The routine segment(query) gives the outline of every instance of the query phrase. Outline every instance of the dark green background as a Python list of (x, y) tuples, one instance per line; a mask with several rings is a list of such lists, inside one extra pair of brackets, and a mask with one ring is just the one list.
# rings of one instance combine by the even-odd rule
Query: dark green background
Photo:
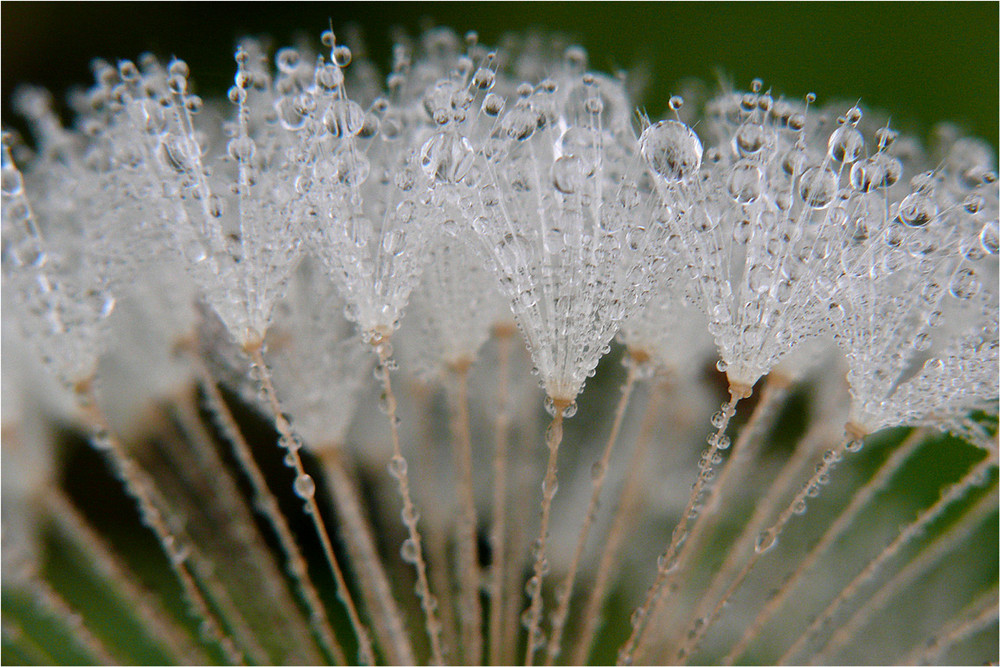
[(647, 98), (641, 101), (652, 115), (660, 113), (670, 92), (687, 76), (715, 82), (719, 71), (743, 89), (754, 76), (792, 97), (814, 90), (822, 99), (845, 98), (892, 111), (894, 125), (924, 134), (938, 121), (950, 120), (998, 145), (998, 3), (967, 3), (474, 3), (165, 3), (3, 3), (2, 7), (2, 92), (5, 123), (10, 124), (8, 98), (16, 82), (32, 81), (58, 90), (91, 80), (87, 64), (92, 57), (133, 58), (143, 50), (186, 58), (203, 91), (223, 91), (231, 82), (233, 44), (239, 35), (268, 33), (283, 43), (299, 31), (316, 36), (332, 21), (335, 28), (354, 22), (364, 29), (373, 56), (383, 66), (388, 59), (390, 29), (397, 25), (417, 34), (425, 19), (463, 31), (477, 29), (486, 44), (495, 44), (502, 33), (534, 26), (569, 33), (589, 50), (594, 68), (608, 69), (648, 62), (653, 74)]

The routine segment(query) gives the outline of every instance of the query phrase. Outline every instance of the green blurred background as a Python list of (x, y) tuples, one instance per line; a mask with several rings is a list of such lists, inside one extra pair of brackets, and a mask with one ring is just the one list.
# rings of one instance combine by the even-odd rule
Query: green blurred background
[(950, 120), (998, 145), (998, 5), (994, 2), (960, 3), (566, 3), (186, 3), (3, 3), (2, 7), (2, 92), (5, 124), (11, 122), (7, 100), (16, 83), (33, 82), (61, 91), (73, 84), (88, 83), (90, 58), (133, 58), (144, 50), (186, 58), (203, 92), (220, 92), (230, 85), (233, 71), (231, 56), (236, 38), (245, 34), (269, 34), (282, 44), (297, 34), (317, 35), (332, 22), (335, 28), (354, 22), (364, 30), (372, 56), (383, 66), (389, 61), (390, 29), (399, 25), (415, 35), (427, 22), (451, 26), (460, 32), (475, 29), (486, 44), (494, 44), (504, 32), (536, 27), (568, 33), (589, 50), (593, 67), (605, 70), (647, 63), (652, 75), (644, 105), (651, 114), (659, 114), (680, 81), (691, 76), (713, 83), (720, 73), (743, 89), (754, 76), (792, 97), (814, 90), (821, 99), (843, 98), (892, 111), (894, 125), (924, 135), (936, 121)]

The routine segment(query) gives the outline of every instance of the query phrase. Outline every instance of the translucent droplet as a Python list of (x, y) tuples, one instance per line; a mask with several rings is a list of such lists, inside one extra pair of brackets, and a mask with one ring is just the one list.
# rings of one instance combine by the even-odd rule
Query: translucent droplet
[(506, 114), (501, 122), (501, 126), (503, 130), (509, 138), (519, 141), (525, 141), (530, 137), (538, 126), (538, 115), (527, 106), (522, 106), (520, 102), (515, 108), (511, 110)]
[(985, 223), (979, 235), (980, 242), (984, 250), (991, 255), (996, 255), (1000, 250), (1000, 228), (998, 228), (998, 221), (995, 220)]
[(416, 544), (412, 539), (408, 538), (401, 543), (400, 554), (403, 561), (409, 563), (416, 563), (418, 559), (418, 549)]
[(483, 101), (482, 107), (483, 113), (488, 116), (495, 117), (499, 115), (505, 104), (504, 98), (494, 93), (488, 93)]
[(582, 189), (588, 174), (588, 170), (582, 159), (574, 155), (564, 155), (556, 160), (553, 164), (552, 170), (553, 184), (557, 190), (565, 194), (572, 194)]
[(837, 174), (829, 168), (815, 166), (807, 169), (803, 172), (800, 178), (798, 191), (803, 202), (808, 206), (815, 209), (823, 209), (831, 203), (836, 193), (838, 186)]
[(488, 90), (493, 87), (495, 80), (495, 73), (489, 68), (480, 67), (475, 73), (473, 77), (473, 84), (481, 90)]
[(936, 217), (938, 212), (937, 205), (931, 196), (922, 192), (916, 192), (905, 197), (900, 204), (897, 219), (908, 227), (919, 228), (924, 227), (933, 221)]
[(971, 267), (965, 267), (957, 271), (951, 282), (950, 289), (951, 294), (957, 298), (963, 300), (968, 299), (976, 295), (980, 289), (980, 285), (975, 272)]
[(397, 480), (403, 478), (407, 473), (407, 461), (401, 456), (393, 456), (390, 460), (388, 467), (389, 474)]
[(323, 123), (329, 133), (336, 138), (349, 138), (359, 134), (364, 124), (365, 118), (364, 111), (358, 103), (348, 99), (338, 99), (333, 101), (323, 115)]
[(296, 495), (305, 500), (309, 500), (313, 498), (315, 494), (315, 483), (311, 476), (305, 473), (303, 473), (295, 478), (293, 485)]
[(247, 136), (239, 136), (230, 140), (227, 145), (227, 151), (230, 157), (236, 161), (246, 163), (252, 160), (255, 154), (256, 146), (254, 140)]
[(421, 167), (426, 175), (434, 180), (449, 183), (458, 183), (467, 175), (474, 162), (474, 154), (472, 146), (465, 137), (449, 132), (440, 132), (431, 136), (423, 145), (421, 149), (420, 161)]
[(639, 140), (640, 150), (652, 170), (669, 181), (679, 181), (687, 179), (697, 172), (701, 165), (703, 150), (702, 143), (690, 127), (678, 121), (669, 120), (657, 122), (644, 130)]
[(740, 162), (733, 167), (727, 182), (727, 188), (730, 195), (737, 202), (744, 205), (752, 203), (760, 197), (762, 190), (762, 173), (756, 165), (746, 162)]
[(756, 553), (761, 554), (772, 548), (776, 543), (776, 538), (773, 532), (769, 530), (765, 530), (759, 534), (755, 542), (755, 549)]
[(828, 141), (828, 150), (830, 157), (840, 162), (851, 163), (858, 159), (864, 150), (864, 140), (860, 131), (849, 125), (843, 125), (834, 130)]
[(286, 74), (293, 73), (300, 63), (300, 53), (294, 48), (287, 47), (278, 50), (275, 56), (276, 65), (279, 71)]
[(845, 447), (846, 451), (853, 453), (859, 452), (863, 448), (864, 442), (862, 438), (857, 438), (849, 441)]
[(856, 162), (852, 167), (850, 173), (850, 181), (853, 188), (861, 192), (868, 192), (885, 186), (886, 175), (885, 170), (881, 163), (873, 158), (869, 158)]
[(5, 166), (0, 171), (0, 193), (6, 196), (14, 196), (20, 193), (23, 188), (23, 181), (20, 172), (12, 166)]

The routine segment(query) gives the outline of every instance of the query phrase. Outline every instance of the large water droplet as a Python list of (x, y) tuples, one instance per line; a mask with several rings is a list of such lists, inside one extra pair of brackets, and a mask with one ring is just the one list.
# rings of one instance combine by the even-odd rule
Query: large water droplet
[(420, 163), (423, 170), (427, 176), (437, 181), (448, 183), (458, 183), (467, 175), (474, 162), (474, 151), (467, 138), (448, 132), (440, 132), (430, 137), (421, 147)]
[(703, 152), (702, 143), (690, 127), (678, 121), (668, 120), (659, 122), (645, 129), (639, 139), (640, 150), (652, 170), (669, 181), (680, 181), (688, 178), (697, 172), (701, 164)]
[(836, 193), (838, 185), (837, 173), (828, 168), (815, 166), (807, 169), (803, 172), (799, 182), (799, 194), (803, 202), (808, 206), (815, 209), (823, 209), (831, 203)]

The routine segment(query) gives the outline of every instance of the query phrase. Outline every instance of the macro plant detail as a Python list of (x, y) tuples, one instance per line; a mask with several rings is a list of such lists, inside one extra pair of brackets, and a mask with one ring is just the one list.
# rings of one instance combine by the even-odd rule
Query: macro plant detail
[[(70, 95), (73, 123), (65, 127), (46, 91), (24, 87), (14, 102), (30, 126), (30, 141), (5, 130), (2, 157), (4, 404), (4, 649), (22, 662), (444, 664), (597, 664), (959, 662), (996, 660), (999, 183), (993, 147), (943, 125), (929, 148), (896, 130), (878, 110), (777, 96), (761, 82), (708, 99), (671, 97), (664, 120), (637, 113), (628, 75), (592, 72), (583, 49), (554, 38), (513, 37), (498, 51), (441, 28), (396, 43), (389, 74), (326, 30), (319, 51), (245, 38), (236, 49), (234, 80), (224, 99), (202, 98), (183, 60), (94, 61), (95, 85)], [(61, 470), (53, 444), (54, 422), (84, 435), (139, 515), (131, 530), (152, 532), (160, 554), (138, 562), (71, 491), (74, 469)], [(123, 613), (112, 622), (82, 605), (61, 567), (87, 569)], [(126, 622), (140, 640), (128, 642), (117, 629)], [(61, 565), (71, 551), (86, 565)]]

